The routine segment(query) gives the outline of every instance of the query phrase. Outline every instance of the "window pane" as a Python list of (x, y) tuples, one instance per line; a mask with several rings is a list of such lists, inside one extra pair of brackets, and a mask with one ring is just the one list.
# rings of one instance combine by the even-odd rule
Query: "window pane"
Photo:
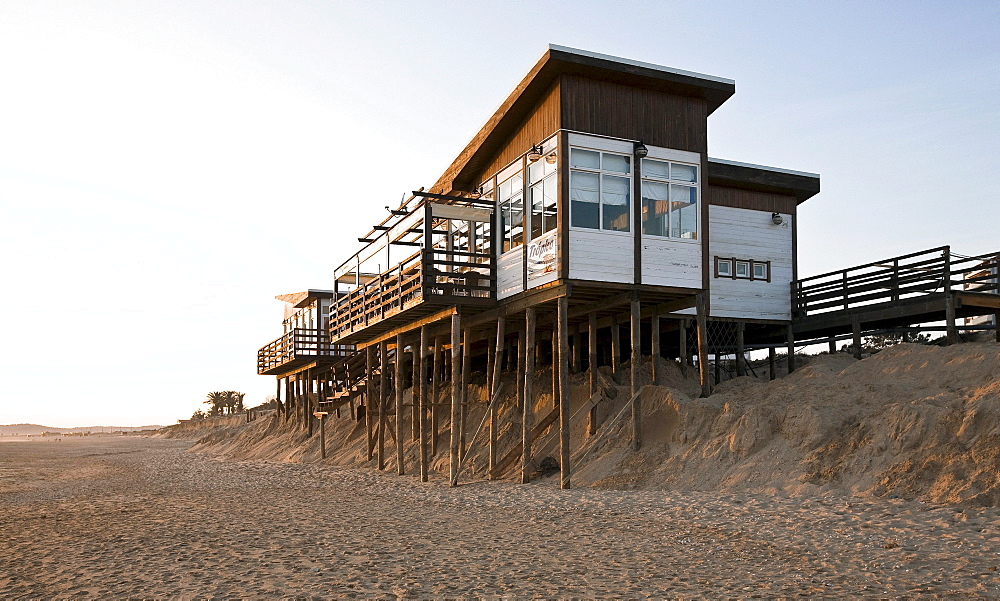
[(668, 200), (669, 188), (668, 184), (642, 180), (642, 228), (643, 234), (662, 236), (668, 236), (668, 226), (669, 204)]
[(571, 226), (597, 229), (600, 227), (599, 216), (599, 175), (578, 171), (571, 171), (571, 185), (570, 189), (571, 211)]
[(753, 274), (755, 279), (767, 279), (767, 265), (763, 263), (755, 263), (753, 266)]
[(742, 261), (736, 261), (736, 276), (742, 278), (749, 278), (749, 263)]
[(544, 232), (544, 218), (543, 213), (544, 209), (543, 186), (541, 182), (531, 187), (529, 191), (530, 195), (531, 212), (530, 225), (531, 232), (530, 239), (536, 238)]
[(508, 180), (500, 184), (499, 189), (499, 194), (498, 199), (501, 203), (509, 199), (511, 195), (511, 182), (512, 181)]
[(626, 174), (630, 172), (630, 157), (626, 156), (603, 153), (602, 152), (603, 170), (608, 171), (612, 171)]
[(575, 148), (571, 150), (571, 167), (577, 167), (597, 170), (600, 169), (600, 152), (578, 149)]
[(544, 170), (545, 160), (538, 160), (533, 163), (529, 163), (528, 168), (529, 184), (533, 184), (541, 180), (541, 178), (545, 176)]
[(697, 204), (697, 188), (678, 185), (670, 185), (670, 194), (671, 216), (670, 233), (671, 237), (693, 239), (697, 238), (698, 209)]
[(730, 259), (718, 260), (718, 275), (721, 277), (732, 277), (732, 260)]
[(673, 180), (688, 182), (697, 182), (697, 167), (692, 165), (687, 165), (675, 163), (671, 163), (671, 175)]
[(642, 163), (642, 177), (652, 177), (660, 179), (669, 179), (669, 162), (648, 159), (644, 159)]
[(524, 228), (523, 217), (524, 210), (522, 194), (516, 194), (512, 199), (510, 205), (510, 222), (511, 230), (510, 235), (511, 249), (523, 244), (523, 232)]
[(602, 229), (618, 231), (629, 231), (630, 203), (630, 179), (616, 176), (603, 176), (601, 197), (603, 214)]
[(553, 175), (544, 180), (543, 185), (544, 211), (544, 225), (542, 231), (544, 233), (556, 229), (557, 225), (556, 217), (557, 213), (557, 177)]

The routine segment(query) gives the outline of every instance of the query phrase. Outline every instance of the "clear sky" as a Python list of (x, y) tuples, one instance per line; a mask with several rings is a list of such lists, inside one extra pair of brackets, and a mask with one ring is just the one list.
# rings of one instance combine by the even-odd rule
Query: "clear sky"
[(210, 390), (241, 389), (253, 405), (274, 391), (274, 378), (255, 375), (255, 350), (281, 333), (282, 304), (273, 295), (332, 286), (332, 268), (359, 247), (355, 240), (408, 190), (430, 186), (551, 43), (735, 79), (737, 93), (710, 118), (710, 156), (820, 173), (823, 191), (800, 208), (800, 274), (807, 275), (944, 244), (966, 255), (1000, 250), (1000, 102), (1000, 2), (977, 2), (338, 2), (149, 0), (140, 2), (6, 0), (0, 4), (0, 342), (0, 423), (33, 422), (52, 426), (169, 423), (190, 416)]

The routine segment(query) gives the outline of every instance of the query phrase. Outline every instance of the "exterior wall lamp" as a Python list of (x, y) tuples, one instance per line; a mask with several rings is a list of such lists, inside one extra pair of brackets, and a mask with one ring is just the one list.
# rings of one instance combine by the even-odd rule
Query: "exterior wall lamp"
[(634, 150), (634, 154), (636, 157), (641, 159), (646, 157), (648, 154), (648, 148), (644, 145), (642, 141), (636, 143)]
[(542, 158), (542, 149), (541, 145), (533, 145), (531, 149), (527, 155), (527, 160), (532, 163), (536, 162)]
[(775, 212), (773, 213), (772, 214), (771, 219), (772, 223), (776, 225), (780, 225), (783, 223), (783, 219), (781, 215), (779, 213)]

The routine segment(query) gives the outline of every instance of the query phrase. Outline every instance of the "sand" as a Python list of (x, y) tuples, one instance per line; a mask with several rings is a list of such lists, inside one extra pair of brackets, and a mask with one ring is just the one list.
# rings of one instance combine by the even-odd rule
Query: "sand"
[(429, 483), (368, 469), (306, 463), (225, 460), (187, 451), (191, 441), (132, 437), (90, 437), (0, 445), (0, 598), (387, 598), (793, 598), (1000, 598), (1000, 509), (934, 505), (910, 500), (825, 494), (813, 497), (774, 494), (579, 488), (562, 492), (551, 477), (528, 485), (476, 481), (451, 490), (437, 473)]

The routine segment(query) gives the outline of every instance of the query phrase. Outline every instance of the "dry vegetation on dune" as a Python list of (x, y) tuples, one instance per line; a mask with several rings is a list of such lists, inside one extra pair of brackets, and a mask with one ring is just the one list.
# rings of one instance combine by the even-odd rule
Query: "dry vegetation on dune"
[[(599, 411), (603, 425), (594, 437), (587, 437), (585, 419), (573, 425), (574, 486), (811, 495), (823, 492), (912, 499), (947, 504), (1000, 506), (1000, 344), (972, 343), (945, 347), (903, 344), (858, 361), (845, 354), (820, 355), (790, 375), (773, 382), (744, 377), (721, 384), (710, 398), (699, 398), (695, 373), (684, 379), (675, 363), (664, 363), (665, 386), (647, 386), (642, 394), (643, 449), (635, 453), (629, 446), (630, 420), (610, 423), (629, 396), (627, 366), (616, 383), (606, 370), (602, 379), (608, 398)], [(319, 460), (319, 437), (306, 438), (304, 432), (274, 416), (248, 424), (234, 424), (212, 430), (195, 445), (195, 450), (242, 459), (269, 459), (310, 462)], [(331, 416), (327, 429), (328, 463), (341, 465), (367, 465), (364, 424)], [(501, 452), (519, 442), (520, 426), (513, 396), (508, 394), (501, 428)], [(471, 453), (464, 476), (480, 478), (485, 474), (485, 449), (480, 440)], [(589, 399), (586, 374), (573, 375), (571, 406), (573, 411)], [(432, 470), (447, 473), (447, 416)], [(536, 416), (547, 414), (553, 403), (547, 391), (535, 399)], [(414, 472), (416, 447), (405, 432), (407, 469)], [(476, 402), (468, 420), (470, 431), (479, 423), (485, 405)], [(538, 371), (536, 390), (547, 390), (551, 371)], [(649, 360), (642, 365), (642, 384), (649, 384)], [(484, 389), (473, 385), (473, 400), (483, 401)], [(441, 402), (451, 397), (447, 386), (442, 387)]]

